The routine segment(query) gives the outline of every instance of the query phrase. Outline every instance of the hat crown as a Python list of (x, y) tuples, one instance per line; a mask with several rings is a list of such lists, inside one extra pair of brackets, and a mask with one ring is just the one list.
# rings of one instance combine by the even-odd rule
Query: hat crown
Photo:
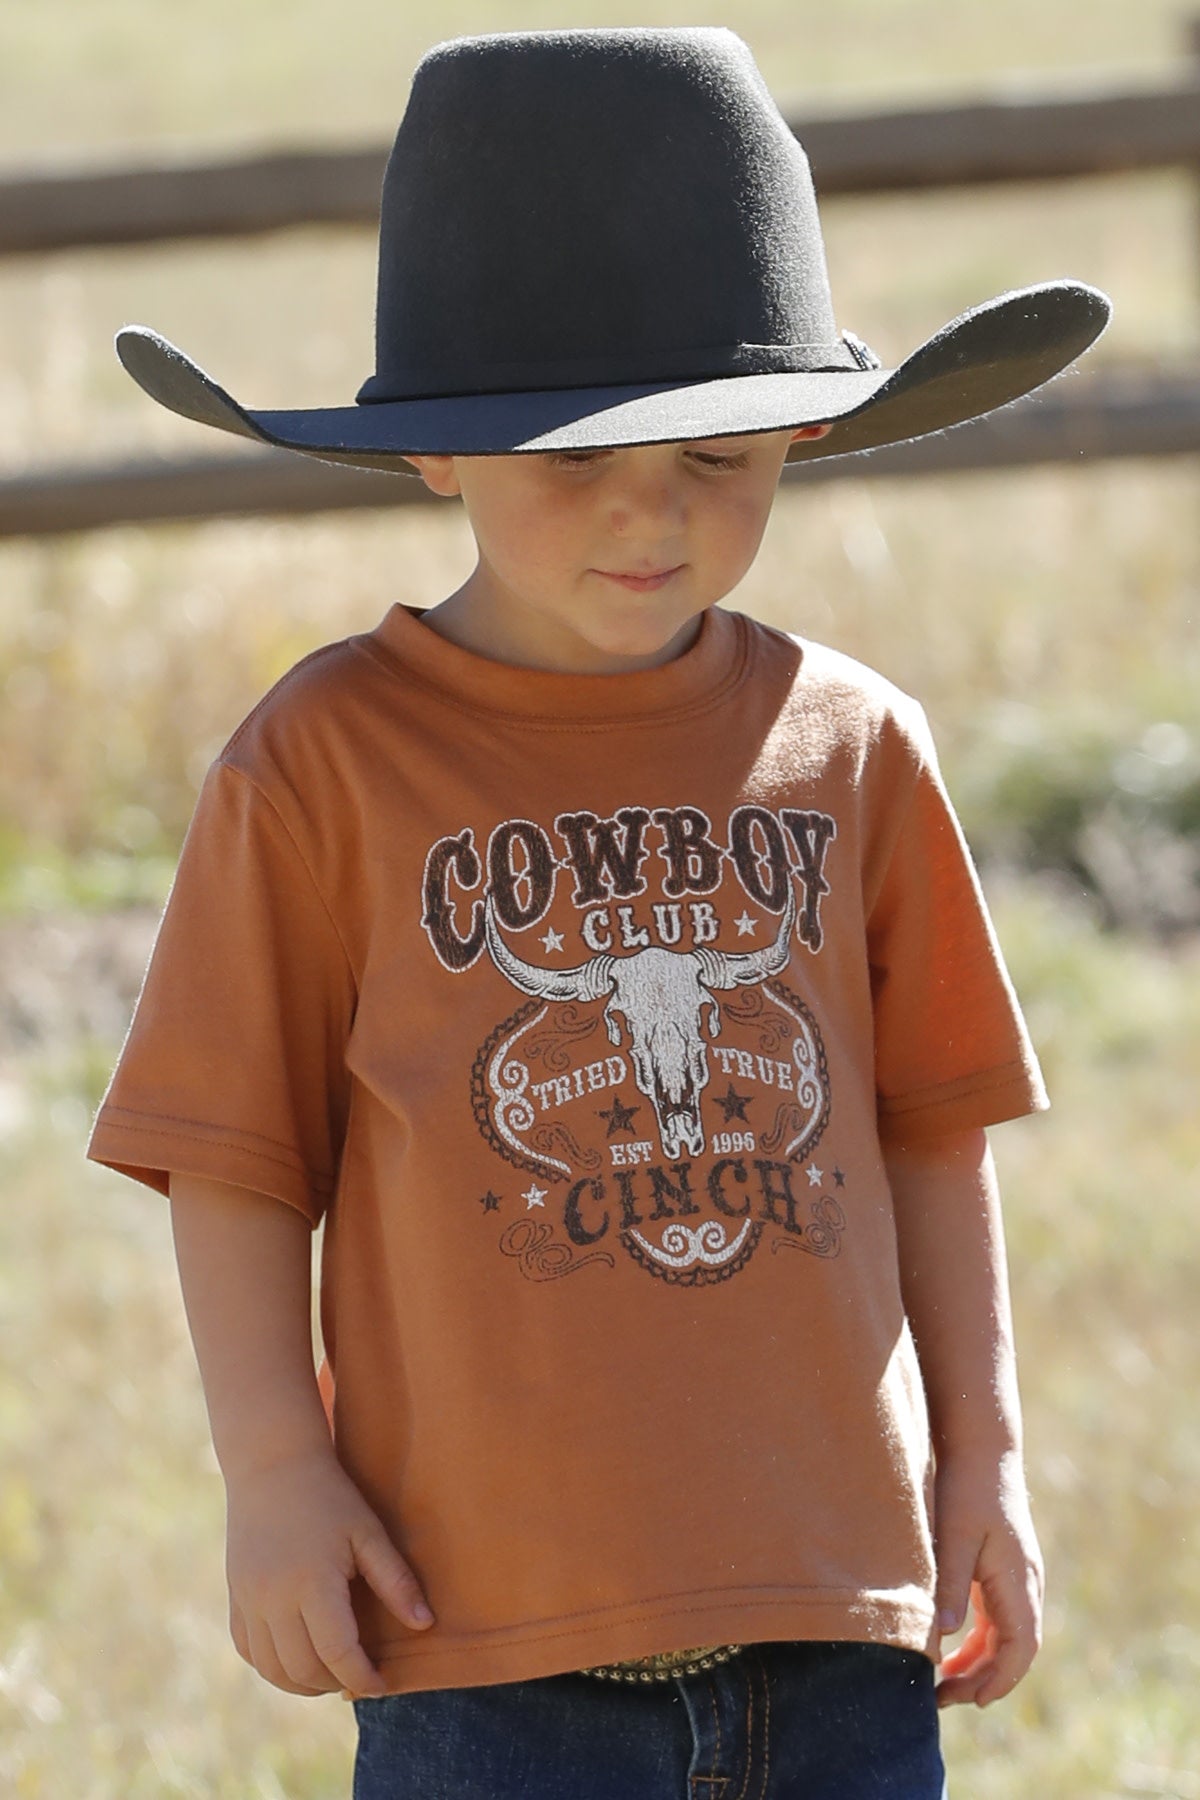
[(808, 159), (775, 106), (745, 43), (723, 28), (637, 28), (488, 35), (438, 44), (421, 61), (385, 175), (381, 213), (376, 375), (360, 390), (359, 400), (389, 400), (429, 394), (636, 383), (771, 371), (854, 367), (835, 327)]

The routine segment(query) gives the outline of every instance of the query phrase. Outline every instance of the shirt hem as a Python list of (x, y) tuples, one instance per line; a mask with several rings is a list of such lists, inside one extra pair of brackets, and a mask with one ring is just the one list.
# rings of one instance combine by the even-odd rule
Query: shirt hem
[(167, 1196), (170, 1173), (184, 1173), (240, 1186), (278, 1199), (300, 1210), (313, 1226), (318, 1222), (333, 1185), (328, 1179), (312, 1176), (285, 1151), (267, 1141), (201, 1123), (106, 1107), (97, 1116), (86, 1150), (87, 1159), (109, 1167)]
[(1038, 1072), (1019, 1062), (905, 1095), (881, 1097), (878, 1104), (879, 1129), (886, 1135), (928, 1136), (997, 1124), (1048, 1109), (1049, 1101)]
[(441, 1641), (438, 1627), (368, 1648), (389, 1693), (498, 1684), (567, 1674), (653, 1652), (684, 1649), (700, 1644), (750, 1644), (755, 1642), (826, 1641), (874, 1642), (919, 1652), (935, 1660), (939, 1649), (932, 1605), (926, 1600), (906, 1600), (868, 1594), (821, 1596), (782, 1592), (775, 1595), (731, 1594), (718, 1601), (693, 1600), (668, 1609), (622, 1608), (614, 1613), (547, 1620), (478, 1637)]

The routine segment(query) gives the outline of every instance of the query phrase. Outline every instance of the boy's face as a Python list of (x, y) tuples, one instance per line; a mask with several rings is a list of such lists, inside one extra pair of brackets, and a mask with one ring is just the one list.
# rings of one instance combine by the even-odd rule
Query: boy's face
[(462, 495), (478, 548), (478, 565), (461, 589), (426, 616), (437, 630), (477, 653), (522, 666), (580, 673), (607, 673), (656, 666), (683, 652), (695, 635), (702, 612), (733, 590), (752, 564), (762, 538), (788, 446), (796, 438), (824, 435), (830, 426), (608, 450), (477, 457), (419, 456), (409, 457), (433, 492)]

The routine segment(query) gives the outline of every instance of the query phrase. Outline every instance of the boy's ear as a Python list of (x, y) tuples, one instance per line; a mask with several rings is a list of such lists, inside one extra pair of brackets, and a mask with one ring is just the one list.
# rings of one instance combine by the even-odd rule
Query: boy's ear
[(834, 428), (830, 422), (802, 427), (791, 432), (791, 441), (811, 440), (821, 438), (830, 433)]
[(407, 455), (402, 458), (415, 468), (430, 491), (440, 496), (449, 497), (460, 494), (460, 487), (452, 455)]

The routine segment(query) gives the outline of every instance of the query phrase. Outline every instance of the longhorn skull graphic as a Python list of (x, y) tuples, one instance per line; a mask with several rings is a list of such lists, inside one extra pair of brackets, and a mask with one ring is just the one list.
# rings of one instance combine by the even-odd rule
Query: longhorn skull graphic
[(678, 1157), (683, 1146), (692, 1156), (704, 1153), (704, 1138), (699, 1098), (710, 1077), (703, 1026), (705, 1012), (709, 1037), (715, 1038), (721, 1030), (720, 1008), (714, 993), (760, 982), (781, 972), (788, 962), (795, 907), (790, 881), (786, 908), (774, 943), (755, 951), (733, 954), (700, 947), (685, 952), (650, 946), (624, 958), (602, 953), (575, 967), (558, 970), (542, 969), (519, 958), (500, 936), (489, 895), (485, 910), (487, 947), (496, 966), (519, 991), (546, 1001), (593, 1001), (608, 996), (603, 1016), (611, 1043), (622, 1045), (622, 1030), (617, 1015), (624, 1019), (637, 1086), (654, 1107), (663, 1149), (670, 1160)]

